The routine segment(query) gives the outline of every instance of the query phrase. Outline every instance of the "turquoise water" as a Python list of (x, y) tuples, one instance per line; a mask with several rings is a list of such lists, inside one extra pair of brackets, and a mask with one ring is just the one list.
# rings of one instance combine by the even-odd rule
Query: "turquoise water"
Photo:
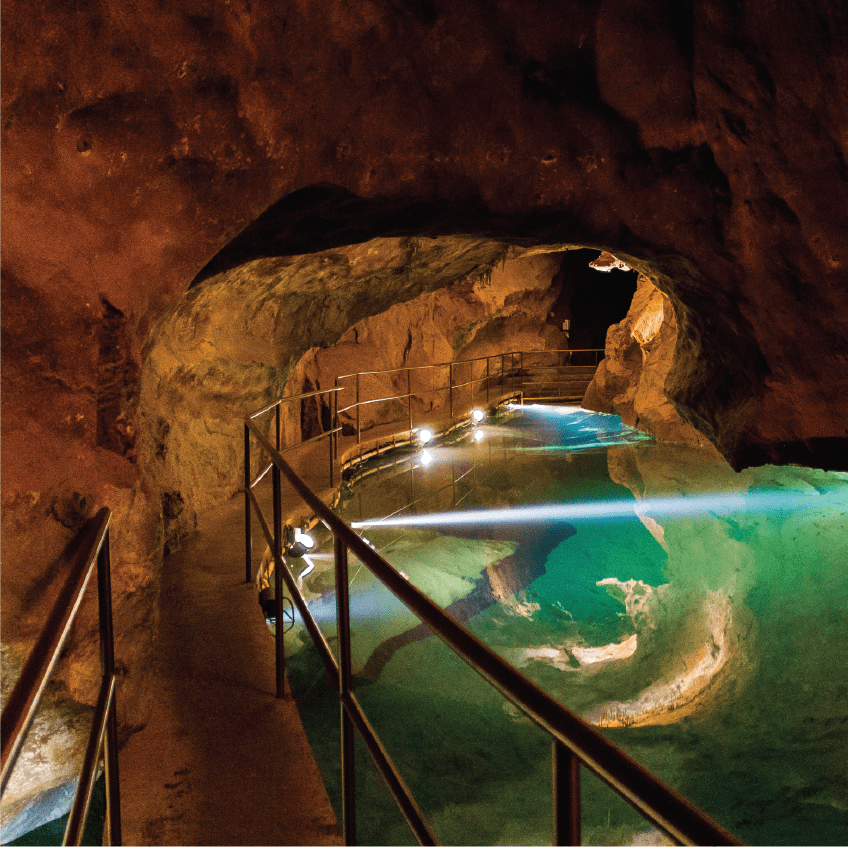
[[(424, 466), (419, 451), (349, 487), (338, 509), (398, 570), (507, 659), (573, 711), (602, 726), (601, 732), (749, 844), (844, 844), (848, 838), (848, 597), (844, 576), (848, 557), (848, 475), (787, 467), (766, 467), (737, 474), (705, 452), (656, 444), (614, 418), (571, 408), (521, 408), (483, 425), (479, 442), (470, 429), (429, 449), (432, 461)], [(356, 694), (442, 842), (455, 845), (550, 844), (550, 740), (455, 657), (356, 562), (351, 565), (351, 608)], [(316, 654), (298, 624), (288, 636), (289, 678), (332, 800), (339, 810), (339, 708)], [(651, 842), (658, 835), (615, 794), (583, 770), (583, 827), (585, 844)], [(359, 752), (358, 840), (367, 845), (403, 845), (415, 842), (369, 763), (367, 753)], [(331, 638), (336, 614), (328, 545), (313, 559), (317, 569), (303, 580), (313, 611)], [(494, 508), (508, 511), (497, 521), (458, 525), (454, 516)], [(373, 523), (390, 516), (407, 524)]]

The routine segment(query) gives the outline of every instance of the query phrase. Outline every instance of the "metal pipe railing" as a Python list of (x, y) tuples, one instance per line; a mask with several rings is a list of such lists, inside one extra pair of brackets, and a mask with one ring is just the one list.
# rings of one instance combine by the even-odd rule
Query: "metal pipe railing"
[(66, 556), (69, 566), (68, 577), (9, 697), (0, 719), (3, 731), (0, 773), (0, 792), (5, 790), (48, 683), (67, 638), (93, 573), (97, 569), (102, 682), (79, 782), (67, 823), (63, 845), (80, 845), (86, 818), (97, 776), (97, 764), (103, 756), (105, 768), (106, 796), (105, 840), (107, 845), (121, 845), (122, 839), (115, 688), (116, 683), (111, 593), (111, 570), (109, 552), (109, 527), (112, 512), (104, 506), (84, 527), (72, 544)]
[[(552, 737), (553, 803), (556, 840), (579, 846), (580, 765), (585, 765), (649, 820), (680, 843), (695, 845), (738, 845), (732, 835), (625, 754), (587, 723), (565, 708), (441, 610), (370, 547), (310, 489), (249, 419), (244, 421), (269, 455), (270, 460), (321, 522), (335, 535), (337, 585), (349, 550), (411, 611), (432, 629), (463, 660)], [(386, 780), (412, 828), (423, 843), (432, 840), (432, 830), (422, 821), (422, 831), (416, 830), (414, 801), (398, 776), (398, 782)], [(337, 679), (342, 707), (358, 731), (364, 718), (358, 716), (352, 691), (346, 690), (345, 675), (340, 670)], [(378, 741), (363, 733), (363, 738), (377, 764), (385, 766)], [(311, 634), (319, 629), (301, 596), (296, 602)], [(349, 633), (339, 626), (340, 658), (350, 652)], [(349, 616), (347, 593), (337, 593), (338, 617)], [(277, 564), (290, 590), (296, 583), (282, 557)], [(345, 841), (353, 843), (355, 830), (344, 824)], [(280, 476), (275, 476), (275, 489), (280, 487)], [(394, 769), (387, 767), (390, 776)]]

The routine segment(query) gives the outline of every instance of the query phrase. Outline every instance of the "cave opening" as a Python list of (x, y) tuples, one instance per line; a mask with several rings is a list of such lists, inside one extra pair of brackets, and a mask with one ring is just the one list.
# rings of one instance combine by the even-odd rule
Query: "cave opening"
[[(560, 269), (557, 279), (561, 279), (562, 287), (554, 307), (554, 320), (561, 325), (563, 321), (569, 320), (569, 347), (577, 349), (595, 349), (604, 348), (608, 329), (626, 316), (637, 288), (638, 272), (628, 268), (624, 269), (617, 268), (610, 273), (600, 272), (592, 268), (590, 264), (598, 258), (598, 251), (584, 248), (563, 253)], [(598, 277), (605, 273), (604, 279)]]

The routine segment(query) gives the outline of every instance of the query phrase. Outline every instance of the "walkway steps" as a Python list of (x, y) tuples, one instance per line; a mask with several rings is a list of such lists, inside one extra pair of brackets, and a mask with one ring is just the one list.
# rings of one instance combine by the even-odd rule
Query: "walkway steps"
[(525, 400), (529, 402), (540, 400), (555, 402), (570, 402), (579, 403), (584, 396), (595, 374), (597, 366), (577, 366), (563, 365), (554, 367), (538, 368), (525, 366), (522, 381)]

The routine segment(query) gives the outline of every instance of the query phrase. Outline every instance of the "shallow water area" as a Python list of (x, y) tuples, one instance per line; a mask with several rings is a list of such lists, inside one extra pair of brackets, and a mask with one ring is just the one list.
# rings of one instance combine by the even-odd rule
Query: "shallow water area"
[[(395, 568), (511, 663), (748, 844), (844, 844), (848, 838), (848, 591), (843, 577), (848, 559), (848, 475), (793, 467), (764, 467), (737, 473), (705, 452), (656, 443), (617, 419), (575, 407), (516, 407), (404, 455), (346, 486), (338, 510)], [(550, 740), (431, 635), (358, 561), (350, 562), (353, 666), (358, 697), (442, 843), (540, 845), (551, 841)], [(339, 796), (338, 705), (299, 621), (287, 638), (290, 682), (337, 813)], [(583, 830), (586, 844), (653, 843), (662, 835), (583, 769)], [(370, 845), (395, 845), (415, 842), (361, 751), (358, 805), (359, 842)], [(313, 555), (314, 570), (301, 580), (313, 612), (328, 636), (334, 638), (335, 602), (330, 542)]]

